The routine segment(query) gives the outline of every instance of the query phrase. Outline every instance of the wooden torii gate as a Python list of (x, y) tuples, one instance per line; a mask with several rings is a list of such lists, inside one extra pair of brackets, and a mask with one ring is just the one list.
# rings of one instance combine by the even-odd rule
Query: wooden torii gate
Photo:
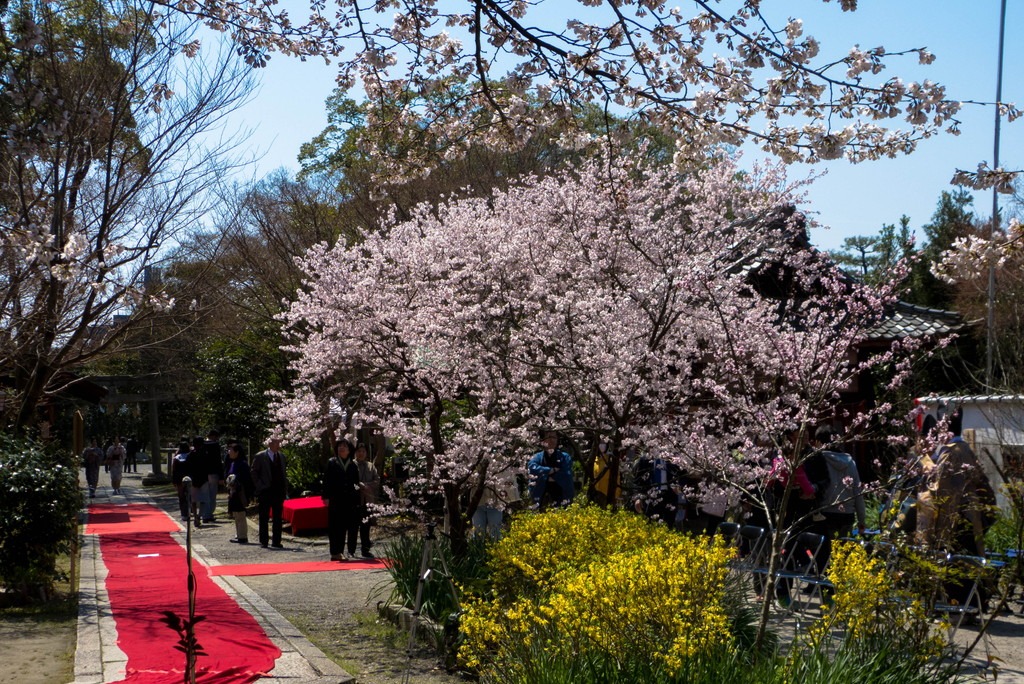
[[(149, 424), (148, 429), (151, 456), (152, 472), (144, 476), (142, 481), (144, 485), (161, 484), (169, 482), (169, 474), (163, 472), (162, 465), (163, 457), (160, 450), (159, 405), (160, 401), (174, 401), (176, 396), (162, 392), (159, 385), (160, 373), (152, 373), (147, 375), (133, 376), (92, 376), (92, 381), (108, 389), (108, 395), (101, 402), (108, 405), (116, 405), (148, 403)], [(125, 388), (131, 388), (127, 394), (120, 391)]]

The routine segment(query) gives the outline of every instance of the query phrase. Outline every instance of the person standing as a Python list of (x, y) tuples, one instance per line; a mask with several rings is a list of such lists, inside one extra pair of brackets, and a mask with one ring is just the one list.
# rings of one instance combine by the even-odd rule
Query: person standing
[(178, 446), (178, 450), (171, 461), (171, 478), (177, 492), (181, 520), (187, 524), (190, 519), (189, 493), (183, 481), (186, 476), (191, 477), (189, 461), (191, 451), (189, 442), (183, 439)]
[(192, 441), (188, 459), (187, 475), (192, 479), (192, 485), (191, 514), (194, 519), (194, 525), (198, 528), (202, 527), (202, 521), (203, 515), (206, 511), (206, 500), (208, 489), (207, 467), (204, 461), (204, 441), (202, 437), (194, 436)]
[(126, 453), (125, 468), (125, 472), (137, 473), (137, 459), (140, 448), (139, 442), (133, 435), (127, 439), (125, 446)]
[(368, 451), (365, 445), (361, 443), (356, 446), (355, 455), (356, 464), (359, 471), (360, 493), (360, 503), (357, 513), (359, 520), (359, 532), (362, 558), (372, 558), (370, 532), (372, 525), (371, 506), (376, 503), (380, 484), (380, 478), (376, 467), (368, 458)]
[[(255, 494), (258, 500), (259, 540), (262, 548), (266, 548), (269, 542), (273, 548), (284, 548), (281, 542), (283, 521), (283, 505), (287, 495), (287, 482), (285, 456), (280, 452), (281, 441), (272, 437), (268, 442), (268, 448), (255, 456), (251, 469)], [(271, 512), (273, 514), (272, 535), (270, 521)]]
[(106, 463), (110, 475), (113, 494), (121, 494), (121, 482), (123, 474), (123, 469), (126, 452), (118, 435), (106, 452)]
[(228, 512), (233, 517), (235, 524), (236, 536), (230, 539), (231, 543), (248, 544), (248, 530), (246, 516), (246, 509), (254, 488), (250, 468), (246, 459), (242, 454), (240, 445), (236, 442), (232, 442), (228, 447), (228, 461), (226, 467), (226, 480), (228, 491)]
[(89, 493), (90, 498), (94, 498), (98, 485), (100, 465), (104, 462), (104, 452), (98, 445), (97, 439), (95, 437), (90, 440), (90, 445), (83, 451), (82, 456)]
[(850, 536), (856, 523), (857, 533), (863, 536), (866, 530), (866, 511), (859, 473), (854, 459), (847, 453), (829, 449), (833, 440), (833, 434), (830, 426), (822, 425), (815, 432), (813, 445), (820, 450), (829, 470), (829, 485), (823, 496), (821, 514), (825, 520), (817, 521), (812, 529), (826, 537), (817, 560), (820, 573), (826, 569), (830, 560), (833, 540)]
[(558, 448), (558, 434), (553, 431), (547, 431), (541, 443), (543, 448), (528, 461), (528, 471), (530, 478), (530, 493), (535, 507), (542, 510), (549, 505), (562, 506), (571, 503), (575, 493), (571, 458), (568, 453)]
[[(477, 533), (487, 535), (496, 541), (503, 534), (505, 511), (520, 500), (517, 476), (515, 471), (511, 466), (505, 469), (488, 475), (488, 482), (484, 483), (480, 499), (472, 517), (472, 523)], [(491, 465), (489, 459), (484, 459), (482, 465), (487, 468)]]
[(992, 512), (995, 502), (994, 491), (976, 455), (962, 436), (962, 410), (958, 409), (950, 416), (949, 428), (953, 438), (937, 448), (924, 475), (922, 491), (918, 500), (917, 542), (931, 549), (984, 557), (985, 551), (984, 536), (993, 519)]
[(349, 440), (343, 439), (336, 444), (336, 455), (330, 458), (324, 473), (322, 498), (328, 509), (328, 533), (331, 560), (341, 560), (354, 559), (360, 520), (359, 513), (361, 501), (361, 487), (359, 469), (352, 457), (353, 448)]
[(679, 484), (680, 470), (676, 464), (663, 457), (644, 454), (638, 459), (634, 471), (634, 485), (636, 489), (634, 503), (634, 510), (652, 520), (663, 523), (674, 529), (677, 525), (677, 514), (680, 508)]
[(211, 430), (203, 444), (201, 461), (205, 469), (207, 482), (206, 487), (205, 508), (202, 512), (203, 523), (213, 523), (216, 506), (216, 497), (220, 483), (223, 478), (223, 462), (219, 440), (219, 433), (215, 430)]
[[(594, 458), (592, 473), (593, 477), (592, 494), (594, 503), (602, 507), (609, 507), (617, 503), (621, 490), (621, 461), (615, 462), (615, 458), (608, 454), (608, 443), (602, 440), (598, 445), (598, 451)], [(612, 481), (612, 473), (613, 469), (615, 473), (614, 485)]]

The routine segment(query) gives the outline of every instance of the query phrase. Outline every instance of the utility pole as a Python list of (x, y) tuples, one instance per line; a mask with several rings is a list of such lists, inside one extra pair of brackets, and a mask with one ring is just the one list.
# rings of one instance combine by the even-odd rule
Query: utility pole
[[(994, 260), (990, 254), (988, 261), (987, 312), (986, 360), (985, 379), (986, 386), (989, 391), (994, 389), (995, 303), (996, 277)], [(994, 139), (993, 171), (997, 171), (999, 167), (1002, 87), (1006, 0), (1001, 0), (997, 64), (997, 76)], [(992, 214), (989, 235), (990, 242), (994, 240), (999, 226), (998, 184), (992, 187)]]

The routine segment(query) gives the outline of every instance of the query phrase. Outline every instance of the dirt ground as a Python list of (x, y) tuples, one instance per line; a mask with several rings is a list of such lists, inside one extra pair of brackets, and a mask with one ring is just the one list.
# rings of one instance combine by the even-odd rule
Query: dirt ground
[(380, 571), (301, 573), (286, 576), (287, 582), (281, 582), (281, 577), (263, 576), (246, 578), (245, 582), (344, 669), (354, 676), (359, 684), (388, 684), (404, 681), (408, 673), (410, 683), (425, 684), (452, 684), (465, 680), (444, 671), (436, 653), (426, 646), (417, 644), (409, 651), (409, 634), (378, 616), (376, 601), (387, 599), (387, 594), (379, 594), (381, 584), (387, 581), (386, 572)]
[(76, 621), (72, 619), (56, 622), (30, 617), (12, 618), (5, 616), (0, 619), (0, 684), (52, 684), (74, 681), (74, 655), (76, 644)]

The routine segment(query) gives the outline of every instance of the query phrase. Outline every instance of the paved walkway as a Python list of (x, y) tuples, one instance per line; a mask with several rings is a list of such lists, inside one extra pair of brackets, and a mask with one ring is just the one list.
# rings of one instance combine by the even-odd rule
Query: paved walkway
[[(117, 632), (105, 586), (107, 571), (101, 558), (98, 535), (84, 535), (80, 558), (79, 607), (77, 648), (75, 659), (75, 684), (97, 684), (124, 680), (127, 657), (117, 646)], [(282, 653), (271, 673), (274, 679), (292, 684), (349, 684), (354, 679), (327, 657), (271, 606), (237, 577), (221, 576), (212, 579), (245, 610), (252, 615)], [(122, 483), (122, 494), (112, 496), (107, 476), (101, 472), (101, 484), (93, 503), (154, 503), (141, 484), (142, 473), (126, 474)], [(222, 564), (204, 547), (202, 535), (193, 534), (193, 560), (206, 565)], [(210, 541), (233, 536), (233, 524), (224, 523), (203, 527), (215, 535), (209, 537)], [(264, 555), (264, 562), (287, 560), (279, 554)], [(240, 550), (261, 551), (258, 546), (249, 545)], [(183, 543), (183, 530), (173, 535)], [(250, 537), (255, 539), (256, 531), (252, 530)]]

